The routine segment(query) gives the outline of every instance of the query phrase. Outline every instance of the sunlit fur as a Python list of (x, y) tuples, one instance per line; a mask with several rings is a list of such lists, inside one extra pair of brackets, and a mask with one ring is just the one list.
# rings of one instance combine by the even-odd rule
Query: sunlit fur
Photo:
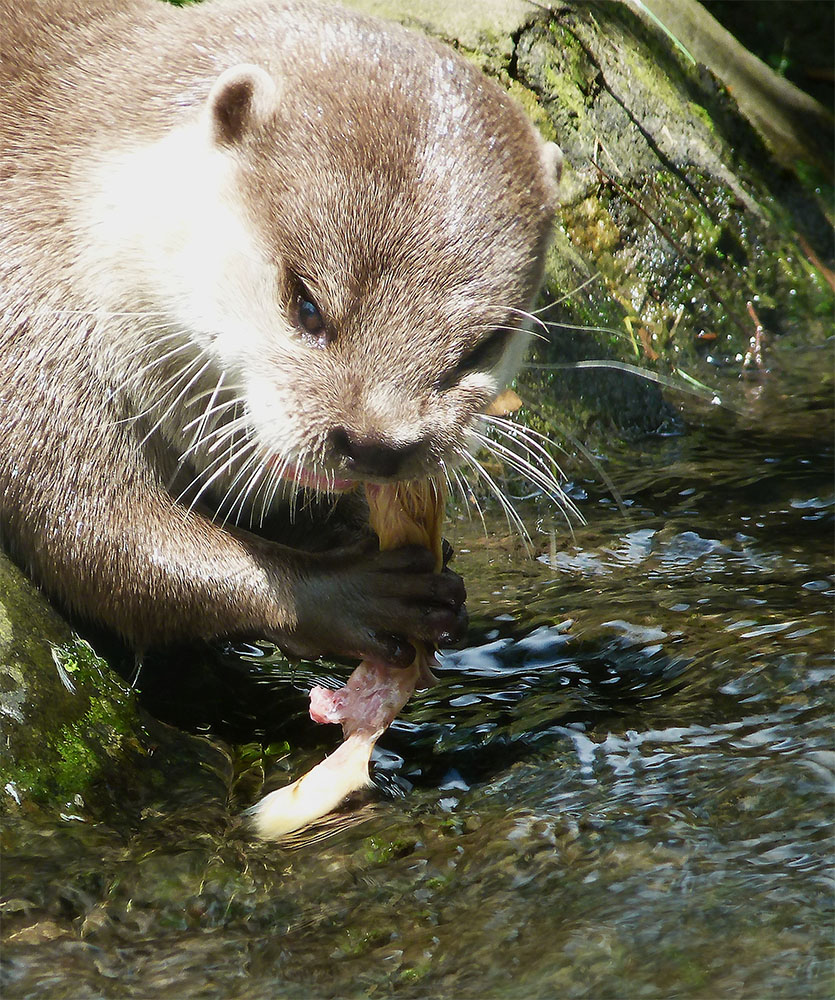
[[(275, 307), (275, 270), (254, 241), (236, 202), (232, 164), (211, 143), (202, 122), (140, 151), (106, 161), (92, 184), (98, 191), (90, 217), (91, 239), (83, 262), (85, 278), (97, 299), (114, 306), (103, 329), (118, 337), (120, 316), (145, 335), (129, 354), (114, 352), (120, 370), (133, 369), (112, 391), (130, 396), (136, 411), (129, 419), (151, 421), (143, 441), (159, 432), (183, 446), (170, 485), (178, 487), (177, 498), (192, 507), (209, 495), (216, 518), (260, 525), (278, 501), (298, 499), (300, 470), (311, 468), (332, 485), (337, 474), (328, 463), (326, 442), (311, 439), (309, 428), (290, 419), (296, 407), (292, 389), (276, 381), (274, 363), (263, 363), (264, 353), (277, 342), (303, 365), (309, 352), (291, 323)], [(473, 412), (467, 432), (454, 447), (438, 455), (438, 465), (452, 488), (451, 468), (459, 466), (494, 494), (514, 529), (527, 538), (526, 528), (505, 493), (477, 457), (482, 450), (529, 481), (569, 517), (581, 520), (580, 513), (561, 488), (562, 473), (551, 454), (552, 444), (516, 422)], [(487, 370), (468, 373), (458, 386), (489, 401), (511, 379), (521, 362), (530, 336), (547, 336), (547, 328), (534, 314), (515, 307), (495, 310), (497, 316), (510, 318), (508, 343), (499, 360)], [(397, 430), (407, 441), (423, 433), (418, 411), (395, 384), (372, 381), (363, 402), (368, 419), (383, 425), (401, 410)], [(131, 284), (113, 283), (111, 261), (135, 253), (130, 279), (141, 269), (166, 309), (167, 324), (159, 326), (158, 313), (141, 313), (142, 293)], [(174, 154), (182, 167), (184, 183), (163, 184)], [(485, 335), (503, 323), (485, 324)], [(473, 492), (458, 489), (467, 504)], [(191, 472), (184, 482), (178, 474), (185, 468)], [(156, 195), (165, 186), (165, 199)]]
[[(508, 505), (474, 454), (483, 446), (565, 504), (545, 451), (509, 433), (497, 444), (477, 430), (481, 410), (512, 377), (524, 353), (529, 334), (520, 329), (532, 319), (520, 306), (535, 287), (535, 273), (508, 281), (498, 268), (524, 275), (530, 249), (512, 240), (493, 266), (479, 248), (469, 274), (450, 273), (446, 287), (433, 287), (430, 299), (401, 292), (395, 274), (368, 289), (375, 302), (358, 327), (346, 288), (328, 289), (323, 282), (338, 277), (341, 248), (335, 250), (331, 275), (312, 273), (305, 277), (331, 309), (346, 316), (331, 350), (315, 351), (305, 342), (282, 301), (281, 268), (291, 248), (272, 248), (253, 226), (246, 201), (242, 199), (239, 157), (216, 141), (209, 97), (208, 111), (158, 139), (104, 156), (86, 180), (90, 194), (79, 203), (78, 226), (88, 229), (77, 280), (109, 312), (110, 322), (101, 324), (102, 354), (111, 358), (114, 372), (131, 372), (112, 392), (130, 400), (134, 420), (143, 422), (144, 442), (160, 434), (180, 455), (168, 482), (187, 506), (209, 505), (218, 520), (258, 525), (288, 496), (295, 505), (298, 479), (311, 472), (326, 490), (342, 477), (327, 435), (339, 423), (398, 442), (425, 442), (402, 476), (420, 477), (459, 462), (479, 476)], [(437, 133), (422, 140), (412, 153), (427, 185), (445, 189), (433, 192), (432, 229), (446, 227), (458, 242), (461, 207), (472, 200), (453, 161), (442, 151), (453, 141), (464, 142), (469, 114), (439, 59), (433, 81), (436, 100), (458, 111), (434, 122)], [(433, 381), (472, 344), (498, 327), (511, 331), (503, 355), (487, 369), (469, 372), (442, 394), (433, 389)], [(411, 283), (437, 282), (436, 265), (417, 242), (412, 250), (392, 244)], [(281, 88), (260, 95), (262, 113), (281, 98)], [(130, 355), (124, 353), (125, 333), (116, 316), (130, 317)], [(490, 302), (491, 291), (516, 300)], [(258, 204), (260, 214), (268, 214), (271, 206)], [(542, 153), (551, 170), (554, 158)], [(250, 197), (262, 199), (263, 186)], [(367, 354), (371, 344), (380, 361)]]
[[(464, 362), (496, 330), (521, 327), (540, 282), (555, 202), (556, 151), (542, 143), (520, 106), (469, 62), (444, 46), (399, 27), (310, 0), (226, 0), (180, 8), (148, 0), (0, 0), (4, 45), (0, 69), (0, 415), (5, 435), (0, 461), (0, 536), (20, 564), (64, 606), (123, 633), (136, 647), (168, 639), (245, 633), (315, 648), (324, 631), (355, 648), (368, 640), (362, 617), (380, 611), (346, 568), (310, 556), (284, 515), (285, 505), (315, 504), (298, 483), (337, 490), (353, 478), (334, 429), (406, 454), (396, 473), (400, 478), (459, 477), (477, 465), (481, 416), (514, 368), (529, 334), (511, 333), (503, 356), (468, 368)], [(325, 317), (326, 335), (312, 342), (298, 323), (299, 284)], [(516, 465), (543, 457), (524, 441)], [(557, 492), (545, 459), (535, 476)], [(362, 529), (346, 503), (345, 530)], [(265, 524), (261, 537), (242, 529)]]

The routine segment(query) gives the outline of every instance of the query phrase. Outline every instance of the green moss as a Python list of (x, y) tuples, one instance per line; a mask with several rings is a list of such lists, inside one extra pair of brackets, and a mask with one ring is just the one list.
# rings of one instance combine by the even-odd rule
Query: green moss
[(391, 936), (391, 929), (384, 926), (372, 929), (362, 928), (347, 928), (344, 932), (338, 946), (339, 951), (343, 957), (360, 957), (372, 949), (389, 941)]
[(690, 250), (702, 254), (715, 250), (722, 236), (727, 230), (720, 224), (713, 221), (699, 202), (693, 201), (686, 205), (682, 214), (680, 223), (685, 233), (689, 234)]
[(596, 72), (576, 38), (565, 28), (551, 24), (547, 47), (542, 54), (543, 60), (541, 69), (543, 82), (542, 91), (550, 105), (558, 106), (561, 116), (584, 115), (589, 92), (592, 87)]
[(552, 22), (550, 26), (551, 42), (562, 59), (562, 77), (582, 92), (588, 93), (598, 74), (597, 68), (592, 65), (586, 52), (574, 33), (564, 26)]
[(621, 232), (604, 204), (596, 196), (589, 196), (577, 205), (563, 212), (563, 220), (575, 244), (581, 246), (599, 261), (600, 256), (615, 249), (621, 241)]
[(65, 727), (53, 738), (49, 740), (48, 747), (56, 754), (51, 776), (51, 791), (68, 798), (85, 790), (89, 783), (99, 776), (101, 768), (100, 757), (86, 740), (87, 735), (76, 726)]
[(805, 189), (819, 198), (821, 203), (828, 210), (830, 219), (835, 215), (835, 188), (832, 182), (832, 178), (815, 165), (801, 160), (796, 160), (793, 165), (795, 174)]
[(145, 753), (135, 734), (140, 730), (133, 697), (85, 641), (74, 639), (62, 645), (51, 647), (52, 657), (61, 681), (55, 696), (40, 707), (30, 698), (25, 724), (16, 725), (7, 734), (12, 753), (2, 759), (2, 781), (11, 783), (19, 795), (40, 800), (66, 801), (76, 795), (85, 793), (112, 767), (118, 766), (126, 752)]
[(698, 103), (692, 101), (688, 103), (689, 111), (700, 121), (707, 131), (713, 133), (715, 129), (714, 123), (708, 110)]
[(417, 965), (404, 968), (399, 971), (399, 980), (404, 983), (417, 983), (427, 976), (432, 967), (430, 962), (425, 962)]
[(509, 92), (524, 108), (526, 112), (546, 140), (553, 141), (557, 139), (556, 131), (550, 119), (542, 107), (536, 93), (514, 79), (509, 79), (506, 85)]
[(372, 865), (383, 865), (395, 858), (402, 857), (412, 852), (414, 848), (414, 842), (398, 839), (391, 840), (381, 836), (374, 836), (367, 839), (365, 843), (365, 858)]

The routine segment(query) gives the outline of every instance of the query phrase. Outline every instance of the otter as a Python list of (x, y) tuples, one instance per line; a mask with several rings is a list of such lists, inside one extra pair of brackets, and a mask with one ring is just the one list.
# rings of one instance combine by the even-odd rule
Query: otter
[(527, 338), (520, 317), (539, 288), (555, 199), (556, 154), (503, 89), (450, 49), (399, 26), (315, 1), (215, 0), (183, 9), (152, 0), (0, 0), (0, 537), (11, 555), (68, 613), (113, 630), (137, 650), (174, 641), (233, 636), (265, 637), (293, 656), (347, 656), (410, 664), (416, 642), (450, 645), (466, 627), (464, 583), (452, 571), (434, 574), (432, 554), (412, 546), (381, 553), (369, 542), (360, 505), (339, 497), (360, 483), (444, 477), (467, 449), (471, 426), (511, 377)]

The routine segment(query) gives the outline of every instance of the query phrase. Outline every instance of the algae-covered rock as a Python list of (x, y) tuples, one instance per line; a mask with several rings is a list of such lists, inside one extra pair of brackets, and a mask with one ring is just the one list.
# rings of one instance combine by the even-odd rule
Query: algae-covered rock
[(197, 799), (225, 806), (227, 755), (207, 741), (184, 734), (142, 716), (132, 692), (84, 640), (78, 638), (18, 569), (0, 552), (0, 706), (3, 734), (0, 746), (0, 809), (15, 811), (36, 806), (90, 809), (95, 813), (121, 814), (129, 818), (152, 814), (157, 808), (180, 809)]
[(122, 753), (136, 720), (134, 707), (128, 695), (86, 643), (79, 640), (7, 558), (0, 556), (0, 710), (4, 719), (0, 766), (0, 777), (5, 788), (5, 802), (23, 797), (56, 797), (65, 801), (82, 792), (98, 777), (108, 758)]

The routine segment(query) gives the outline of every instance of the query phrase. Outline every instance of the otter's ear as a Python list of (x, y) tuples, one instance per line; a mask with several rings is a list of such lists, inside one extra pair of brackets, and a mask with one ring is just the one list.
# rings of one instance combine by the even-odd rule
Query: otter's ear
[(223, 72), (213, 86), (208, 99), (208, 110), (213, 137), (219, 145), (230, 146), (237, 142), (248, 132), (268, 120), (277, 108), (278, 90), (275, 82), (267, 72), (258, 66), (249, 64), (240, 64)]
[(559, 183), (561, 177), (563, 161), (563, 152), (557, 144), (549, 141), (542, 144), (542, 157), (547, 176), (551, 178), (555, 184)]

